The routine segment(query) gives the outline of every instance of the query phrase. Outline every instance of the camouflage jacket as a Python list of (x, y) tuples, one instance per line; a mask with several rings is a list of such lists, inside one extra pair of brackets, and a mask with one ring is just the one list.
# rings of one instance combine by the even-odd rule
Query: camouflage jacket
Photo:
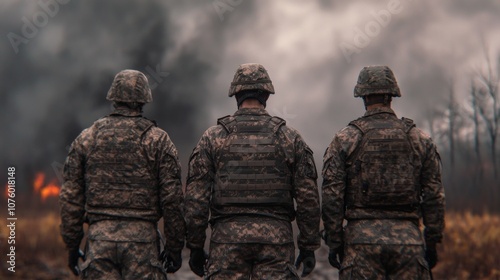
[[(180, 250), (184, 247), (185, 223), (182, 215), (183, 207), (183, 198), (181, 180), (181, 168), (179, 163), (176, 149), (166, 132), (154, 125), (144, 133), (141, 141), (146, 159), (151, 165), (156, 177), (156, 186), (150, 186), (158, 188), (159, 204), (152, 213), (148, 211), (147, 215), (132, 208), (118, 212), (105, 209), (88, 213), (89, 206), (86, 197), (88, 193), (85, 179), (87, 158), (95, 144), (95, 136), (97, 132), (97, 123), (86, 129), (76, 138), (72, 144), (64, 166), (64, 181), (60, 195), (61, 222), (61, 233), (64, 241), (69, 249), (78, 247), (84, 234), (83, 227), (84, 222), (90, 222), (89, 237), (93, 239), (116, 241), (134, 241), (141, 242), (150, 241), (156, 238), (156, 223), (162, 216), (164, 220), (164, 231), (167, 247), (174, 251)], [(104, 118), (116, 122), (132, 117), (137, 118), (142, 116), (138, 113), (124, 109), (116, 109), (112, 115)], [(138, 198), (131, 197), (132, 201)]]
[[(279, 143), (286, 155), (286, 161), (292, 172), (292, 194), (296, 204), (296, 208), (287, 211), (282, 208), (259, 206), (254, 215), (248, 213), (248, 208), (244, 214), (238, 215), (238, 207), (231, 208), (228, 212), (227, 208), (217, 209), (213, 204), (212, 198), (217, 170), (217, 155), (228, 137), (228, 132), (221, 124), (210, 128), (204, 133), (194, 150), (190, 158), (185, 199), (185, 214), (187, 226), (187, 248), (203, 248), (206, 237), (205, 233), (210, 219), (212, 226), (211, 242), (234, 243), (255, 243), (276, 244), (293, 243), (293, 237), (291, 222), (296, 217), (300, 233), (298, 239), (299, 249), (314, 250), (320, 246), (319, 229), (320, 215), (319, 198), (316, 180), (317, 175), (312, 152), (297, 131), (285, 125), (281, 126), (277, 132)], [(264, 109), (240, 109), (234, 114), (234, 118), (253, 116), (257, 120), (270, 117)], [(268, 213), (262, 216), (262, 212)]]
[[(346, 189), (349, 188), (347, 177), (347, 161), (360, 143), (362, 136), (361, 131), (350, 124), (335, 135), (324, 156), (322, 196), (322, 216), (326, 233), (326, 239), (330, 248), (338, 247), (342, 242), (353, 243), (388, 244), (422, 244), (421, 235), (418, 225), (419, 218), (423, 218), (423, 222), (425, 226), (425, 242), (441, 242), (444, 225), (444, 189), (441, 182), (440, 158), (435, 145), (429, 137), (418, 128), (411, 129), (409, 133), (410, 140), (415, 151), (415, 157), (421, 169), (418, 178), (421, 191), (421, 205), (412, 211), (389, 211), (381, 209), (346, 208)], [(366, 112), (363, 118), (366, 122), (376, 118), (396, 118), (394, 111), (389, 108), (376, 108)], [(343, 232), (343, 222), (344, 218), (349, 221), (345, 232)]]

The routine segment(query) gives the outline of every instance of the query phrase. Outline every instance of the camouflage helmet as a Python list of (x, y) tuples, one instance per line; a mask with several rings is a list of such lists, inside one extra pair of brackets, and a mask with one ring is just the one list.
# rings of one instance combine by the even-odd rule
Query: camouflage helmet
[(368, 66), (363, 68), (360, 72), (357, 83), (354, 89), (354, 97), (362, 97), (370, 95), (379, 94), (387, 94), (394, 97), (401, 97), (400, 89), (399, 88), (395, 77), (391, 69), (387, 66)]
[(134, 70), (128, 70), (128, 69), (119, 72), (115, 77), (109, 90), (106, 99), (111, 101), (126, 102), (148, 103), (152, 101), (152, 95), (147, 78), (142, 72)]
[(241, 64), (237, 69), (230, 87), (229, 92), (229, 97), (233, 96), (239, 92), (249, 90), (259, 90), (264, 91), (271, 94), (274, 94), (274, 88), (271, 81), (269, 76), (265, 68), (261, 64), (255, 63), (248, 63), (246, 64)]

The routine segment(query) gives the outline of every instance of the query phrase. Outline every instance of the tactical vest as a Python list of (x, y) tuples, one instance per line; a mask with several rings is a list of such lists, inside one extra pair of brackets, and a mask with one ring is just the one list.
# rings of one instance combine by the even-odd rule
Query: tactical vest
[(410, 130), (415, 126), (411, 120), (407, 119), (400, 120), (395, 118), (373, 118), (369, 120), (361, 118), (350, 123), (362, 132), (362, 139), (351, 156), (347, 159), (348, 186), (346, 192), (346, 206), (356, 208), (402, 209), (411, 210), (419, 203), (420, 191), (418, 180), (419, 167), (415, 163), (416, 152), (413, 148), (409, 136)]
[(96, 130), (94, 146), (87, 156), (85, 176), (86, 188), (86, 207), (88, 213), (131, 218), (143, 218), (159, 215), (158, 190), (157, 181), (152, 168), (148, 163), (144, 149), (141, 144), (142, 137), (156, 123), (141, 117), (127, 117), (111, 115), (95, 122)]
[(212, 203), (214, 207), (233, 206), (245, 207), (266, 206), (281, 206), (293, 208), (292, 187), (291, 183), (292, 175), (287, 165), (284, 152), (280, 147), (277, 133), (280, 127), (286, 122), (278, 117), (242, 116), (233, 117), (229, 116), (218, 120), (218, 124), (222, 125), (229, 134), (220, 150), (216, 175), (216, 180), (212, 195)]

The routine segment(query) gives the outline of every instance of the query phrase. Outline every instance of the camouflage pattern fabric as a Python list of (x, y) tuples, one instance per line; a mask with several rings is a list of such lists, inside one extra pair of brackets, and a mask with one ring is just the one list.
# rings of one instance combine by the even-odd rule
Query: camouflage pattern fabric
[[(224, 243), (255, 244), (282, 244), (293, 242), (290, 222), (296, 218), (300, 233), (298, 239), (298, 245), (301, 250), (316, 250), (319, 246), (319, 197), (316, 183), (317, 175), (312, 152), (297, 131), (285, 125), (280, 126), (277, 132), (278, 144), (283, 153), (283, 158), (276, 159), (286, 164), (291, 172), (291, 192), (296, 204), (296, 209), (285, 206), (275, 205), (246, 206), (242, 205), (215, 207), (212, 202), (212, 197), (216, 182), (221, 149), (228, 138), (229, 132), (221, 125), (217, 125), (206, 130), (194, 150), (190, 158), (185, 200), (185, 214), (187, 226), (187, 248), (203, 248), (206, 238), (205, 231), (209, 222), (209, 217), (214, 230), (211, 241)], [(253, 118), (255, 127), (261, 126), (262, 122), (270, 118), (269, 114), (263, 109), (244, 108), (237, 111), (234, 115), (235, 120)], [(268, 183), (274, 183), (270, 179)]]
[(423, 245), (423, 237), (418, 225), (418, 220), (390, 219), (357, 219), (349, 221), (344, 230), (344, 238), (343, 242), (346, 244), (376, 244), (399, 245)]
[(229, 97), (231, 97), (238, 93), (238, 92), (251, 90), (258, 91), (263, 91), (271, 94), (275, 94), (274, 88), (266, 69), (260, 64), (254, 63), (247, 63), (239, 66), (235, 74), (228, 93)]
[[(418, 128), (410, 129), (409, 138), (415, 153), (414, 158), (415, 166), (420, 169), (415, 173), (419, 174), (418, 181), (421, 191), (421, 201), (419, 207), (410, 208), (406, 207), (380, 208), (346, 206), (346, 199), (350, 194), (350, 178), (348, 160), (362, 141), (362, 132), (354, 126), (348, 126), (336, 134), (324, 155), (322, 198), (323, 197), (322, 216), (326, 233), (327, 244), (331, 248), (336, 248), (346, 241), (351, 244), (422, 244), (417, 239), (420, 234), (417, 226), (418, 220), (422, 217), (425, 228), (424, 237), (425, 242), (432, 243), (441, 242), (444, 225), (444, 191), (441, 181), (440, 159), (435, 146), (431, 139)], [(368, 122), (380, 118), (397, 120), (394, 110), (386, 107), (369, 110), (364, 114), (364, 121)], [(344, 219), (349, 220), (345, 233), (342, 224)], [(373, 220), (373, 222), (359, 221), (357, 220)]]
[(145, 243), (139, 242), (115, 242), (95, 240), (88, 240), (86, 252), (86, 260), (81, 266), (81, 279), (95, 280), (99, 279), (106, 280), (131, 280), (142, 279), (163, 280), (168, 279), (158, 258), (158, 251), (156, 242), (149, 242)]
[(360, 279), (381, 280), (393, 280), (408, 279), (429, 280), (430, 276), (429, 269), (425, 260), (423, 246), (413, 245), (348, 245), (345, 249), (345, 256), (339, 274), (339, 280), (356, 280)]
[(93, 144), (86, 155), (84, 177), (86, 189), (86, 211), (90, 216), (92, 223), (95, 215), (102, 215), (131, 218), (144, 219), (155, 221), (159, 215), (159, 194), (158, 183), (153, 166), (149, 162), (145, 154), (141, 139), (144, 134), (155, 125), (152, 121), (142, 118), (133, 118), (120, 115), (113, 114), (97, 121), (93, 125), (96, 134), (92, 135)]
[(236, 280), (256, 279), (281, 280), (294, 280), (299, 279), (295, 268), (292, 264), (294, 260), (294, 246), (292, 242), (285, 245), (253, 244), (228, 244), (211, 242), (209, 255), (208, 270), (206, 279), (215, 280), (225, 280), (229, 279)]
[[(248, 216), (243, 219), (237, 216), (222, 219), (213, 224), (212, 228), (211, 241), (222, 243), (232, 243), (237, 244), (243, 241), (247, 243), (280, 244), (293, 243), (293, 233), (290, 221), (278, 219), (270, 217), (256, 216)], [(237, 238), (234, 234), (237, 233)]]
[(359, 129), (363, 135), (361, 142), (356, 146), (356, 151), (347, 158), (347, 163), (348, 188), (346, 194), (346, 207), (368, 208), (401, 209), (414, 209), (419, 202), (420, 186), (418, 178), (421, 164), (414, 161), (414, 153), (408, 133), (416, 126), (412, 121), (407, 119), (387, 118), (372, 115), (372, 118), (360, 118), (348, 124)]
[[(214, 190), (212, 194), (212, 202), (215, 209), (227, 206), (234, 206), (247, 207), (250, 213), (254, 213), (254, 208), (267, 205), (280, 206), (284, 210), (293, 211), (292, 187), (291, 182), (292, 171), (283, 160), (286, 156), (279, 142), (278, 131), (285, 124), (284, 120), (277, 117), (249, 116), (228, 117), (218, 119), (218, 124), (222, 125), (229, 134), (223, 145), (218, 152)], [(238, 209), (238, 214), (243, 213)]]
[[(180, 251), (184, 246), (185, 225), (182, 213), (183, 201), (181, 179), (181, 172), (176, 149), (166, 132), (153, 125), (143, 133), (140, 141), (141, 150), (128, 151), (132, 159), (137, 160), (137, 154), (142, 155), (154, 175), (154, 184), (145, 187), (153, 190), (159, 197), (149, 197), (147, 201), (158, 201), (151, 207), (110, 208), (105, 206), (106, 201), (113, 203), (120, 201), (126, 205), (123, 199), (130, 200), (131, 204), (137, 203), (136, 199), (147, 204), (142, 198), (125, 194), (115, 187), (107, 192), (101, 191), (95, 201), (99, 201), (101, 205), (89, 205), (87, 200), (88, 192), (87, 177), (86, 163), (96, 144), (96, 136), (99, 132), (98, 124), (105, 122), (115, 127), (123, 127), (125, 123), (129, 123), (134, 119), (142, 119), (140, 112), (120, 107), (109, 116), (98, 121), (92, 126), (81, 133), (72, 144), (64, 168), (64, 182), (60, 196), (61, 218), (61, 234), (69, 250), (79, 247), (83, 234), (83, 223), (87, 221), (92, 224), (105, 220), (121, 221), (125, 223), (108, 223), (109, 228), (101, 228), (100, 236), (107, 236), (116, 241), (151, 241), (151, 231), (145, 229), (139, 230), (146, 221), (155, 226), (160, 217), (164, 217), (164, 230), (167, 248), (173, 251)], [(115, 170), (107, 169), (105, 164), (100, 169), (91, 171), (97, 173), (102, 172), (103, 176), (113, 177)], [(136, 163), (133, 161), (127, 161), (123, 154), (109, 157), (122, 160), (122, 168)], [(138, 182), (128, 182), (126, 177), (116, 177), (125, 189)], [(133, 129), (116, 129), (122, 133), (134, 133)], [(119, 140), (121, 135), (108, 136), (109, 141)], [(127, 227), (134, 228), (138, 230), (135, 234), (123, 229)], [(133, 225), (134, 220), (138, 225)]]
[(132, 241), (137, 242), (154, 242), (158, 241), (156, 224), (148, 221), (132, 220), (101, 220), (93, 223), (88, 227), (87, 238), (90, 240), (111, 241), (120, 242)]
[(147, 103), (152, 102), (152, 96), (147, 77), (142, 73), (138, 71), (134, 70), (123, 70), (116, 75), (110, 88), (107, 95), (106, 99), (111, 101), (128, 102)]
[(389, 67), (385, 66), (367, 66), (362, 69), (359, 74), (357, 83), (354, 89), (354, 97), (362, 97), (374, 94), (388, 94), (394, 97), (401, 97), (400, 90), (395, 77), (392, 71)]

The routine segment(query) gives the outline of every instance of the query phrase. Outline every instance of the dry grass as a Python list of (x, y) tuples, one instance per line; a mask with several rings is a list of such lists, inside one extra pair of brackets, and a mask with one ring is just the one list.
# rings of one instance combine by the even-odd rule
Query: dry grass
[(468, 212), (464, 213), (448, 213), (446, 216), (446, 225), (445, 238), (443, 243), (440, 247), (439, 257), (440, 261), (434, 272), (435, 279), (500, 279), (500, 216), (486, 213), (481, 215), (477, 215)]
[[(60, 236), (59, 229), (60, 219), (57, 213), (50, 212), (43, 216), (26, 218), (18, 217), (16, 225), (16, 262), (15, 273), (12, 273), (7, 270), (8, 265), (2, 256), (0, 275), (9, 277), (6, 279), (66, 279), (70, 276), (69, 272), (66, 268), (66, 256), (64, 244)], [(5, 231), (7, 222), (5, 218), (0, 219), (1, 236), (0, 240), (2, 249), (1, 255), (5, 257), (6, 253), (3, 244), (7, 244), (6, 238), (7, 232)]]
[[(443, 245), (440, 245), (440, 262), (434, 270), (434, 279), (500, 279), (500, 216), (489, 214), (476, 215), (469, 213), (452, 213), (447, 213), (446, 222), (447, 226)], [(66, 266), (66, 253), (59, 232), (60, 218), (53, 210), (43, 215), (19, 218), (16, 230), (16, 274), (7, 271), (6, 256), (6, 221), (4, 217), (0, 218), (1, 269), (0, 274), (0, 279), (75, 279), (70, 273)], [(318, 253), (318, 270), (325, 269), (320, 263), (326, 262), (326, 255)], [(336, 274), (336, 270), (328, 270), (328, 274), (334, 278), (332, 274)], [(183, 279), (181, 275), (173, 275), (174, 279)], [(187, 265), (182, 266), (188, 270)], [(187, 262), (187, 255), (184, 261)]]

